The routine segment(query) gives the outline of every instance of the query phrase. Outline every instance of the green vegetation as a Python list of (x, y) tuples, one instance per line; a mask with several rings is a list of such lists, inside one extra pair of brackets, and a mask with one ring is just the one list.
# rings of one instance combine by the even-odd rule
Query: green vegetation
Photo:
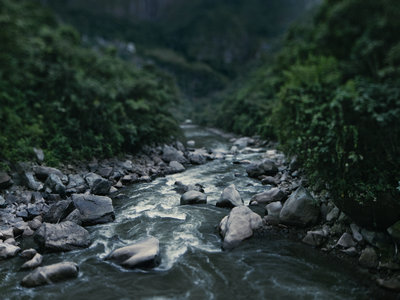
[(95, 51), (83, 47), (78, 33), (69, 26), (60, 25), (50, 12), (31, 1), (0, 0), (0, 157), (0, 161), (13, 161), (30, 159), (33, 155), (32, 147), (40, 147), (44, 149), (48, 163), (94, 157), (107, 157), (138, 150), (142, 145), (169, 140), (171, 136), (179, 134), (179, 128), (177, 123), (169, 112), (169, 108), (177, 104), (178, 97), (177, 90), (172, 79), (151, 66), (140, 69), (116, 57), (112, 48)]
[(326, 0), (309, 24), (298, 25), (288, 32), (284, 46), (272, 64), (264, 64), (238, 88), (222, 96), (224, 102), (216, 108), (213, 104), (210, 109), (220, 111), (216, 118), (211, 118), (207, 122), (244, 134), (258, 133), (267, 138), (278, 138), (283, 148), (287, 153), (298, 156), (311, 180), (318, 187), (327, 186), (338, 206), (361, 224), (382, 228), (386, 228), (400, 218), (400, 194), (397, 188), (400, 177), (400, 37), (398, 30), (400, 23), (400, 3), (396, 0), (375, 1), (371, 0)]

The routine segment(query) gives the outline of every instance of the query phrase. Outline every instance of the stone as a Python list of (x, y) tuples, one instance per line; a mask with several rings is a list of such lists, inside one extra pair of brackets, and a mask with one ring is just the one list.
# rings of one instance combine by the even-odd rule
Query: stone
[(265, 159), (260, 162), (256, 162), (251, 164), (247, 166), (246, 171), (247, 172), (249, 177), (256, 178), (263, 175), (270, 176), (274, 176), (278, 173), (278, 169), (274, 162), (273, 161), (268, 159)]
[(354, 247), (358, 244), (353, 240), (352, 235), (351, 236), (348, 232), (344, 233), (343, 234), (338, 241), (336, 245), (346, 249), (347, 248)]
[(171, 161), (169, 164), (169, 168), (172, 174), (173, 173), (179, 173), (185, 171), (185, 167), (180, 163), (176, 161)]
[(273, 188), (271, 189), (266, 191), (255, 195), (251, 198), (250, 203), (257, 202), (258, 204), (262, 204), (264, 205), (269, 203), (278, 201), (282, 201), (286, 199), (286, 195), (283, 191), (278, 188)]
[(0, 208), (3, 208), (7, 207), (7, 203), (3, 196), (0, 195)]
[(80, 214), (80, 219), (84, 226), (91, 225), (106, 223), (111, 222), (115, 220), (115, 215), (113, 206), (111, 198), (103, 196), (99, 196), (80, 194), (76, 194), (72, 196), (72, 198), (75, 206), (78, 210)]
[(339, 208), (336, 207), (336, 206), (332, 208), (328, 214), (327, 213), (326, 220), (328, 222), (332, 222), (339, 218), (340, 212)]
[(43, 162), (44, 160), (44, 153), (42, 149), (37, 148), (33, 148), (33, 152), (35, 153), (36, 158), (38, 162)]
[(201, 165), (206, 163), (207, 159), (202, 153), (196, 151), (195, 152), (191, 152), (188, 154), (189, 162), (195, 165)]
[(378, 231), (370, 231), (362, 228), (361, 233), (362, 237), (371, 245), (375, 247), (380, 249), (384, 249), (392, 245), (392, 240), (390, 236), (387, 233)]
[(138, 181), (139, 177), (137, 174), (128, 174), (130, 175), (126, 175), (121, 178), (121, 183), (124, 184), (128, 184), (133, 183)]
[(280, 222), (287, 225), (304, 227), (316, 224), (319, 218), (320, 211), (319, 206), (319, 202), (313, 198), (309, 192), (303, 187), (299, 187), (296, 191), (292, 193), (288, 200), (285, 202), (283, 207), (280, 213)]
[(187, 146), (189, 147), (193, 147), (191, 148), (195, 147), (195, 143), (196, 145), (195, 141), (191, 140), (189, 140), (188, 142), (187, 140)]
[(17, 243), (15, 239), (14, 238), (11, 238), (7, 239), (3, 242), (6, 244), (17, 246)]
[(119, 191), (118, 190), (116, 187), (112, 186), (111, 187), (109, 191), (109, 194), (113, 194)]
[(14, 231), (12, 227), (8, 227), (0, 229), (0, 234), (3, 238), (5, 240), (10, 238), (14, 238)]
[(153, 237), (150, 237), (138, 242), (115, 250), (109, 254), (106, 258), (106, 260), (110, 260), (115, 262), (120, 265), (127, 268), (153, 268), (160, 264), (160, 253), (159, 240)]
[(354, 257), (358, 255), (358, 253), (355, 247), (351, 247), (343, 250), (341, 250), (341, 252), (346, 254), (347, 255)]
[(327, 239), (327, 235), (325, 231), (323, 230), (317, 230), (315, 231), (308, 231), (306, 235), (303, 239), (302, 242), (311, 246), (315, 247), (319, 247), (323, 245)]
[(36, 177), (40, 180), (44, 181), (52, 174), (58, 176), (65, 185), (68, 181), (68, 177), (65, 175), (59, 170), (55, 168), (43, 166), (35, 166), (33, 169), (34, 172)]
[(11, 186), (12, 184), (13, 183), (11, 178), (8, 174), (4, 172), (0, 172), (0, 190), (5, 189)]
[(55, 251), (68, 251), (85, 248), (89, 247), (90, 243), (90, 239), (89, 232), (82, 227), (70, 221), (66, 221), (58, 224), (43, 223), (41, 227), (36, 231), (34, 238), (35, 242), (41, 247), (48, 250)]
[(373, 247), (366, 247), (362, 252), (359, 259), (359, 263), (362, 267), (370, 269), (375, 269), (378, 267), (379, 263), (377, 254)]
[(254, 139), (247, 137), (242, 137), (236, 140), (235, 139), (234, 146), (235, 146), (239, 149), (243, 149), (249, 146), (254, 145), (255, 141)]
[(188, 162), (186, 158), (184, 157), (183, 152), (178, 150), (173, 147), (165, 145), (163, 149), (162, 159), (167, 163), (171, 162), (172, 161), (176, 161), (182, 164), (184, 164)]
[(21, 267), (21, 269), (33, 269), (41, 265), (43, 261), (43, 256), (38, 253), (32, 258), (32, 259), (24, 263)]
[(66, 188), (66, 192), (69, 193), (82, 193), (86, 191), (88, 187), (84, 179), (81, 175), (77, 174), (73, 174), (75, 175), (70, 175), (68, 176), (69, 182)]
[(387, 229), (388, 234), (398, 243), (400, 242), (400, 221), (398, 221)]
[(104, 178), (108, 178), (112, 175), (113, 171), (113, 167), (109, 166), (104, 166), (106, 167), (102, 167), (97, 170), (98, 174)]
[(279, 224), (279, 218), (280, 212), (282, 209), (282, 203), (278, 201), (279, 202), (273, 202), (266, 205), (267, 216), (265, 218), (267, 222), (273, 225), (275, 225)]
[(30, 189), (36, 191), (42, 190), (43, 189), (43, 185), (40, 183), (36, 181), (32, 172), (28, 172), (24, 171), (21, 175), (21, 179), (25, 186)]
[(226, 250), (231, 249), (236, 247), (244, 240), (251, 237), (255, 231), (261, 228), (263, 223), (261, 217), (257, 214), (252, 211), (246, 206), (239, 206), (234, 208), (233, 208), (229, 215), (222, 220), (219, 225), (219, 229), (220, 233), (223, 238), (222, 248)]
[(64, 195), (66, 191), (66, 187), (65, 186), (62, 182), (59, 176), (58, 176), (54, 174), (50, 174), (47, 178), (45, 182), (46, 192), (48, 188), (52, 193), (57, 194)]
[(400, 280), (397, 276), (397, 278), (393, 277), (394, 278), (384, 279), (377, 279), (377, 281), (378, 285), (386, 289), (398, 292), (400, 292)]
[(99, 178), (94, 181), (92, 186), (91, 188), (91, 192), (96, 195), (107, 195), (112, 185), (112, 182), (106, 179), (102, 178)]
[(74, 209), (74, 203), (70, 200), (62, 200), (55, 203), (50, 206), (48, 211), (43, 217), (44, 222), (51, 223), (58, 223), (60, 222), (70, 214)]
[(220, 207), (231, 208), (244, 205), (244, 203), (241, 197), (234, 184), (231, 184), (231, 185), (224, 189), (217, 203), (216, 204), (217, 207)]
[(75, 223), (79, 225), (82, 225), (82, 222), (81, 215), (78, 209), (76, 209), (70, 213), (65, 219), (65, 221), (70, 221)]
[(363, 241), (363, 238), (360, 232), (360, 228), (355, 224), (354, 223), (350, 224), (350, 228), (352, 232), (353, 239), (357, 242), (359, 243)]
[(101, 179), (103, 178), (99, 175), (95, 173), (91, 172), (91, 173), (86, 174), (84, 178), (89, 187), (92, 188), (94, 184), (95, 181), (99, 179)]
[(180, 204), (183, 205), (203, 204), (206, 204), (207, 202), (207, 196), (203, 193), (196, 191), (191, 190), (183, 194), (180, 199)]
[(28, 249), (27, 249), (21, 252), (20, 256), (23, 258), (27, 260), (31, 260), (37, 253), (38, 252), (34, 249), (32, 248)]
[(277, 186), (279, 184), (279, 180), (275, 179), (275, 177), (269, 176), (265, 176), (261, 181), (262, 184), (264, 185), (268, 185)]
[(25, 229), (22, 234), (23, 237), (29, 237), (34, 235), (34, 231), (29, 227), (25, 228)]
[(0, 241), (0, 259), (5, 259), (9, 258), (14, 257), (21, 251), (21, 248), (17, 246), (4, 242), (4, 243)]
[(21, 285), (25, 287), (33, 287), (50, 284), (57, 282), (75, 278), (77, 277), (79, 272), (79, 268), (77, 264), (72, 262), (64, 262), (42, 267), (36, 269), (22, 279)]
[(186, 185), (179, 181), (177, 181), (174, 183), (175, 187), (174, 188), (177, 193), (182, 194), (183, 194), (189, 191), (197, 191), (203, 193), (204, 193), (204, 187), (200, 184), (194, 184)]
[(32, 230), (36, 230), (42, 225), (42, 221), (38, 218), (36, 216), (33, 220), (29, 221), (28, 220), (28, 225)]

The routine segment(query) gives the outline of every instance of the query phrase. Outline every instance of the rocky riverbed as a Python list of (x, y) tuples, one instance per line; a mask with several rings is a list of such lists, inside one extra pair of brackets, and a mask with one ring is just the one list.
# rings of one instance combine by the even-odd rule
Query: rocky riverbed
[[(41, 298), (40, 292), (31, 293), (27, 291), (32, 287), (57, 283), (70, 291), (74, 277), (90, 285), (96, 267), (118, 278), (117, 272), (134, 272), (136, 280), (140, 282), (149, 276), (161, 285), (160, 292), (135, 294), (139, 299), (153, 295), (175, 298), (189, 298), (201, 295), (206, 298), (220, 298), (218, 292), (206, 289), (214, 275), (228, 286), (241, 279), (251, 292), (271, 285), (250, 274), (262, 274), (262, 265), (273, 258), (264, 256), (269, 253), (279, 256), (273, 263), (280, 277), (270, 277), (277, 291), (276, 298), (302, 295), (302, 286), (310, 286), (303, 293), (307, 297), (315, 294), (327, 299), (338, 299), (382, 297), (396, 299), (399, 288), (396, 239), (399, 233), (394, 225), (388, 232), (375, 232), (360, 228), (332, 203), (326, 190), (312, 191), (295, 159), (288, 159), (276, 149), (276, 145), (252, 138), (231, 138), (218, 132), (185, 126), (189, 140), (186, 147), (181, 143), (148, 149), (140, 155), (74, 165), (65, 165), (58, 169), (44, 166), (42, 153), (37, 149), (38, 163), (20, 163), (13, 168), (12, 172), (0, 174), (0, 254), (3, 275), (4, 298), (17, 298), (22, 295), (33, 298)], [(320, 276), (315, 287), (311, 280), (292, 286), (284, 280), (285, 272), (275, 265), (280, 260), (287, 273), (294, 272), (289, 266), (305, 272), (303, 276)], [(180, 279), (181, 272), (191, 274), (194, 282), (187, 286), (187, 293), (182, 293), (182, 286), (164, 288), (162, 278), (175, 272)], [(239, 254), (239, 266), (246, 260), (259, 256), (256, 264), (248, 263), (248, 268), (240, 279), (234, 273), (243, 274), (232, 266), (226, 266), (222, 260)], [(328, 262), (310, 262), (311, 258), (305, 254), (307, 246), (314, 255), (340, 262), (342, 271), (329, 272), (320, 267)], [(288, 249), (299, 252), (298, 257), (280, 256)], [(106, 281), (102, 283), (123, 289), (125, 287)], [(366, 287), (372, 282), (385, 289)], [(354, 280), (354, 284), (343, 283), (342, 279)], [(209, 263), (197, 262), (195, 257), (205, 259)], [(210, 279), (195, 272), (210, 273)], [(330, 279), (330, 283), (323, 283), (323, 276)], [(89, 293), (87, 288), (81, 287), (81, 293)], [(110, 272), (110, 266), (121, 266), (115, 270)], [(311, 265), (316, 270), (307, 270)]]

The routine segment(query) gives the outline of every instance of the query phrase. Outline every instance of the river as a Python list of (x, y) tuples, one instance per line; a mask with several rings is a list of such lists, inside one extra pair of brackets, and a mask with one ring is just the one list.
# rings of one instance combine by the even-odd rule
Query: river
[[(128, 299), (333, 299), (372, 299), (372, 292), (368, 285), (350, 266), (328, 255), (278, 234), (266, 234), (249, 239), (232, 251), (222, 251), (217, 226), (229, 210), (214, 207), (224, 187), (234, 183), (247, 204), (252, 195), (267, 189), (258, 182), (248, 177), (244, 166), (231, 163), (236, 159), (256, 159), (262, 153), (250, 153), (211, 162), (201, 166), (195, 166), (182, 173), (159, 178), (149, 183), (136, 184), (123, 190), (121, 195), (113, 200), (117, 220), (113, 223), (89, 227), (93, 243), (88, 249), (59, 254), (45, 254), (44, 265), (64, 261), (73, 261), (80, 265), (79, 279), (27, 290), (18, 284), (26, 273), (18, 270), (23, 260), (18, 258), (0, 262), (0, 299), (69, 299), (73, 300)], [(126, 270), (112, 263), (104, 261), (104, 257), (114, 249), (143, 238), (149, 235), (154, 236), (160, 240), (162, 261), (160, 266), (153, 270)], [(230, 141), (214, 132), (188, 124), (184, 129), (188, 139), (195, 140), (197, 146), (226, 150), (230, 148)], [(186, 184), (197, 183), (203, 184), (209, 201), (207, 205), (179, 206), (180, 195), (173, 190), (175, 181), (181, 181)]]

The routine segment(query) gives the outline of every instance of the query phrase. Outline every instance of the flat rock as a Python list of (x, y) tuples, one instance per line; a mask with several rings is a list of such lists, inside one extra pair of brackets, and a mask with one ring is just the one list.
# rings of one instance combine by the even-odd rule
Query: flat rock
[(113, 209), (112, 201), (109, 197), (80, 194), (71, 195), (75, 206), (79, 211), (80, 215), (80, 219), (85, 227), (87, 225), (92, 225), (106, 223), (111, 222), (115, 220), (114, 207)]
[(78, 277), (79, 269), (78, 265), (72, 262), (62, 262), (64, 263), (59, 263), (43, 267), (38, 268), (26, 276), (22, 280), (21, 285), (27, 287), (33, 287), (50, 284), (57, 282)]
[(43, 261), (43, 256), (38, 253), (33, 257), (33, 258), (26, 262), (21, 266), (21, 269), (33, 269), (41, 265)]
[(282, 201), (286, 199), (286, 195), (283, 191), (278, 188), (273, 188), (271, 189), (266, 191), (255, 195), (251, 198), (250, 203), (250, 204), (255, 203), (264, 205), (269, 203), (278, 201)]
[(153, 237), (150, 237), (143, 240), (133, 244), (114, 250), (106, 259), (113, 261), (122, 266), (128, 268), (154, 268), (159, 264), (160, 260), (160, 253), (159, 240)]
[(43, 223), (41, 227), (36, 231), (34, 238), (35, 242), (40, 246), (48, 250), (55, 251), (69, 251), (77, 249), (87, 248), (91, 244), (90, 239), (89, 232), (82, 227), (70, 221), (66, 221), (58, 224)]
[(96, 195), (105, 195), (109, 194), (110, 189), (112, 185), (112, 182), (106, 179), (102, 178), (99, 178), (94, 181), (92, 186), (91, 189), (91, 193), (95, 194)]
[(241, 197), (234, 184), (231, 184), (231, 185), (225, 188), (222, 193), (217, 203), (216, 204), (217, 207), (222, 207), (231, 208), (244, 205), (244, 203)]
[(180, 199), (180, 204), (182, 205), (205, 204), (207, 203), (207, 196), (203, 193), (196, 191), (192, 190), (183, 194)]
[(262, 228), (262, 220), (260, 216), (252, 211), (246, 206), (240, 206), (232, 209), (229, 215), (227, 216), (220, 222), (219, 227), (220, 233), (223, 238), (223, 249), (231, 249), (236, 247), (244, 240), (251, 237), (255, 230)]
[(304, 227), (310, 225), (314, 225), (318, 220), (320, 213), (319, 202), (315, 200), (307, 190), (303, 187), (299, 187), (289, 198), (285, 203), (280, 213), (280, 220), (282, 223), (287, 225)]

